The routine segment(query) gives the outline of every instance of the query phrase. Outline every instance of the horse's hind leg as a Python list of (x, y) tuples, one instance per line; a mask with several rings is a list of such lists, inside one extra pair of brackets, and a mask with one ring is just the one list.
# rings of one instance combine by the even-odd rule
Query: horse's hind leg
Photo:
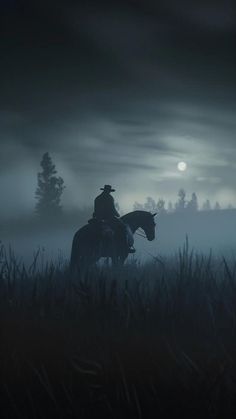
[(128, 256), (120, 256), (119, 261), (120, 265), (122, 265), (123, 266), (127, 257)]

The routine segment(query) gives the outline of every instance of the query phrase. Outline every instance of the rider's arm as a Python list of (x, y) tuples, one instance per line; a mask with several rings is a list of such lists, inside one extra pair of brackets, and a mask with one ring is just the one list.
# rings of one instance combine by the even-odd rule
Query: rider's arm
[(116, 217), (120, 217), (120, 215), (116, 209), (114, 205), (114, 209), (115, 215)]
[(110, 198), (111, 198), (110, 200), (111, 208), (114, 216), (119, 217), (120, 217), (120, 215), (116, 209), (114, 199), (111, 195)]

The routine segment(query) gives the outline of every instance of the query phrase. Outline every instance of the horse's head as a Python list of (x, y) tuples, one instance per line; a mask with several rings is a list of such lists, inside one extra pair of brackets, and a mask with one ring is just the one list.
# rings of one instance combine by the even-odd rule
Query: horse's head
[(148, 240), (151, 241), (155, 239), (155, 228), (156, 224), (154, 220), (156, 213), (154, 214), (147, 212), (143, 218), (142, 223), (140, 226), (144, 231)]

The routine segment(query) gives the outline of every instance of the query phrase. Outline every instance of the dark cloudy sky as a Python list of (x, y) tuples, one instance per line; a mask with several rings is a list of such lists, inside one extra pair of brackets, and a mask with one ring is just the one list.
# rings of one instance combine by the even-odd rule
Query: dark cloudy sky
[[(78, 206), (90, 204), (102, 185), (110, 182), (116, 189), (116, 199), (125, 210), (130, 210), (134, 201), (144, 201), (147, 195), (174, 200), (180, 187), (184, 187), (189, 194), (196, 190), (201, 201), (207, 196), (213, 201), (236, 204), (236, 158), (235, 135), (236, 130), (235, 77), (235, 12), (232, 1), (150, 0), (105, 1), (39, 0), (0, 0), (1, 58), (0, 124), (1, 134), (0, 173), (0, 188), (5, 210), (9, 212), (32, 207), (39, 162), (43, 153), (49, 151), (66, 184), (63, 204)], [(177, 170), (177, 162), (187, 161), (188, 170), (182, 173)]]

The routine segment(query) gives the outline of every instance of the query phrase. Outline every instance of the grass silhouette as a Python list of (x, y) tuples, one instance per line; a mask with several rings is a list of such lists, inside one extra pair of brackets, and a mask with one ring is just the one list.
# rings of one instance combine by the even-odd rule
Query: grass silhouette
[(236, 376), (236, 261), (198, 254), (190, 250), (187, 239), (185, 244), (174, 257), (162, 258), (153, 256), (152, 261), (141, 265), (135, 258), (123, 267), (97, 266), (81, 277), (71, 276), (67, 262), (60, 257), (57, 263), (47, 262), (42, 250), (37, 252), (30, 267), (26, 268), (23, 262), (16, 258), (11, 248), (7, 249), (2, 245), (0, 251), (0, 328), (1, 338), (0, 361), (0, 386), (1, 416), (26, 418), (67, 417), (151, 418), (177, 416), (196, 418), (203, 416), (210, 418), (235, 417)]

